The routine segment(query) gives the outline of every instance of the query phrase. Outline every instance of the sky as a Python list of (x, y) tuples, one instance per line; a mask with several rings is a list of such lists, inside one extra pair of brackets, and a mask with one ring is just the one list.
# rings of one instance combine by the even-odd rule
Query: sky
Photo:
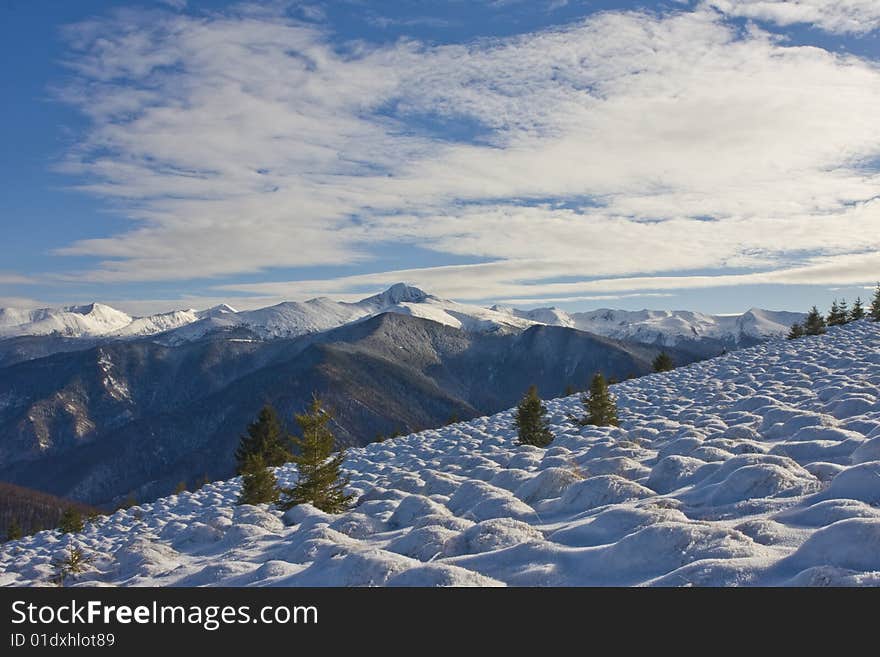
[(880, 275), (880, 4), (875, 0), (669, 0), (661, 2), (554, 0), (368, 0), (232, 2), (217, 0), (4, 0), (0, 8), (0, 306), (38, 307), (101, 301), (137, 315), (227, 302), (242, 309), (319, 296), (355, 300), (401, 281), (458, 301), (583, 310), (602, 307), (687, 309), (729, 314), (753, 307), (794, 310), (828, 306), (834, 297), (868, 298)]

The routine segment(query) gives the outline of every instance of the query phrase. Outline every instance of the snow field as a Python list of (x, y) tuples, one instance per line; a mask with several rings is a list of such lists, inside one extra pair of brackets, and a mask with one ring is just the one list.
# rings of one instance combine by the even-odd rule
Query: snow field
[[(626, 585), (880, 585), (880, 325), (862, 321), (829, 330), (829, 335), (792, 341), (779, 340), (666, 373), (651, 375), (612, 386), (620, 408), (621, 428), (578, 427), (566, 421), (566, 414), (582, 412), (577, 396), (546, 402), (556, 439), (547, 450), (517, 445), (510, 411), (351, 450), (345, 464), (359, 502), (351, 511), (333, 517), (306, 505), (283, 513), (269, 508), (235, 505), (241, 481), (234, 479), (118, 512), (71, 536), (48, 531), (0, 546), (0, 585), (45, 585), (55, 573), (51, 562), (75, 545), (93, 558), (90, 570), (74, 579), (73, 585), (379, 586)], [(287, 465), (276, 470), (282, 485), (295, 481), (295, 468)]]

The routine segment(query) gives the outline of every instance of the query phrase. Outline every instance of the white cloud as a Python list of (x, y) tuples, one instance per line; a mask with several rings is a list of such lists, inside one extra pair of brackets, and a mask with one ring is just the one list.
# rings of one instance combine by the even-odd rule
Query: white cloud
[[(89, 115), (93, 127), (64, 163), (67, 171), (86, 177), (85, 191), (115, 199), (136, 223), (130, 232), (75, 243), (59, 252), (104, 258), (100, 269), (68, 275), (73, 280), (120, 281), (180, 280), (310, 265), (335, 265), (369, 261), (371, 246), (391, 241), (489, 261), (485, 264), (387, 272), (335, 279), (228, 286), (224, 288), (273, 297), (349, 292), (406, 279), (445, 295), (462, 299), (568, 297), (752, 281), (785, 283), (792, 276), (818, 283), (868, 274), (854, 254), (880, 249), (880, 175), (867, 165), (880, 155), (880, 71), (875, 63), (805, 47), (789, 47), (757, 29), (741, 38), (711, 10), (662, 16), (608, 12), (563, 29), (457, 46), (429, 46), (408, 41), (384, 47), (334, 48), (324, 31), (264, 13), (206, 17), (128, 13), (70, 28), (77, 80), (63, 95)], [(480, 127), (477, 142), (446, 141), (423, 127), (445, 122)], [(718, 277), (669, 276), (692, 270), (717, 271)], [(765, 272), (729, 275), (731, 267)], [(583, 279), (574, 283), (546, 282), (565, 277)]]
[(784, 26), (800, 23), (809, 24), (830, 32), (864, 34), (880, 28), (880, 4), (875, 0), (707, 0), (707, 4), (727, 14), (772, 22)]

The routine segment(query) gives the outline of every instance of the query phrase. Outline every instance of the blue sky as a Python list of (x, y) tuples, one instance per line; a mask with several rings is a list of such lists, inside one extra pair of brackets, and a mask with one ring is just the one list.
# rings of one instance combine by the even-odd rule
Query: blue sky
[(8, 0), (0, 6), (0, 136), (4, 145), (0, 166), (0, 305), (41, 306), (101, 300), (137, 314), (227, 301), (242, 308), (319, 295), (353, 299), (403, 280), (460, 301), (555, 305), (568, 309), (661, 307), (735, 313), (751, 306), (796, 310), (840, 296), (868, 298), (880, 268), (880, 8), (874, 0), (776, 2), (747, 0), (651, 3), (554, 1), (236, 2), (177, 0), (133, 3), (92, 0)]

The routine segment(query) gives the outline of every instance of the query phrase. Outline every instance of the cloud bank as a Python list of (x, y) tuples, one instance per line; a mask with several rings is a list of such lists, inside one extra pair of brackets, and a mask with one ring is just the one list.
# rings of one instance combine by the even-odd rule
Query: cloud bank
[[(715, 11), (702, 8), (665, 15), (631, 12), (605, 12), (564, 28), (464, 45), (435, 46), (408, 40), (382, 46), (335, 42), (328, 30), (263, 11), (190, 16), (176, 13), (124, 11), (67, 29), (74, 80), (59, 93), (88, 116), (91, 128), (63, 162), (65, 172), (81, 177), (83, 191), (112, 200), (132, 221), (131, 230), (105, 238), (77, 241), (58, 253), (99, 258), (100, 266), (66, 276), (73, 281), (182, 281), (262, 272), (275, 282), (226, 285), (221, 290), (292, 297), (353, 293), (404, 278), (443, 295), (462, 299), (572, 297), (755, 283), (869, 283), (877, 278), (880, 243), (880, 129), (880, 71), (876, 63), (811, 47), (793, 47), (756, 28), (742, 33)], [(377, 250), (388, 243), (483, 261), (479, 264), (384, 272)], [(844, 3), (833, 19), (821, 3), (717, 2), (710, 3), (726, 13), (756, 17), (784, 3), (819, 12), (810, 21), (845, 26), (846, 6), (871, 20), (873, 3)], [(273, 269), (358, 264), (376, 267), (374, 274), (283, 282)]]

